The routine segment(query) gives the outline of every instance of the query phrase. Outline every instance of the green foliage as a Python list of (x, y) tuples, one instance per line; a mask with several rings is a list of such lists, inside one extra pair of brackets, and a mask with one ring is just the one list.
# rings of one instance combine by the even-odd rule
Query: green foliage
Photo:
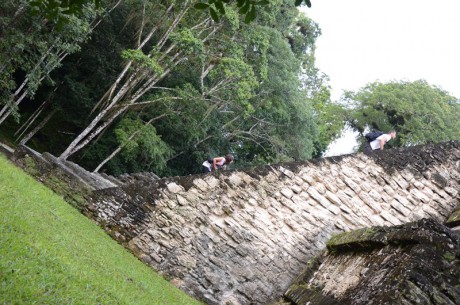
[[(160, 135), (158, 135), (155, 127), (138, 119), (133, 119), (125, 118), (119, 123), (115, 129), (115, 134), (118, 144), (124, 146), (121, 155), (125, 162), (130, 162), (135, 163), (144, 160), (144, 162), (153, 164), (151, 168), (154, 172), (164, 169), (167, 159), (171, 156), (172, 152), (168, 145), (162, 140)], [(129, 138), (136, 132), (136, 136), (132, 139)]]
[(313, 104), (312, 104), (315, 111), (315, 116), (318, 123), (318, 127), (319, 135), (316, 141), (314, 142), (315, 148), (314, 157), (321, 157), (326, 150), (329, 144), (340, 136), (341, 133), (346, 121), (346, 111), (342, 105), (332, 102), (330, 98), (330, 93), (329, 89), (323, 86), (319, 92), (317, 92), (312, 100)]
[[(208, 3), (200, 2), (195, 4), (194, 7), (200, 10), (209, 10), (209, 14), (215, 22), (219, 22), (220, 18), (226, 14), (226, 7), (231, 3), (236, 3), (238, 10), (239, 14), (245, 15), (244, 19), (245, 23), (249, 23), (255, 20), (257, 15), (257, 11), (256, 7), (268, 5), (275, 1), (263, 0), (238, 0), (234, 1), (230, 0), (208, 0)], [(295, 6), (299, 6), (305, 3), (309, 7), (311, 7), (311, 3), (310, 0), (295, 0)]]
[(60, 29), (65, 25), (71, 22), (70, 19), (76, 16), (80, 16), (84, 13), (85, 7), (93, 4), (99, 9), (101, 0), (33, 0), (29, 1), (35, 15), (40, 15), (50, 21), (56, 23), (58, 29)]
[(130, 49), (126, 50), (122, 50), (121, 57), (124, 59), (131, 60), (135, 62), (139, 67), (149, 69), (153, 72), (159, 74), (163, 73), (163, 68), (159, 65), (157, 60), (151, 56), (147, 55), (141, 50), (135, 50)]
[(202, 40), (194, 35), (194, 33), (190, 29), (184, 28), (177, 32), (172, 33), (170, 37), (173, 42), (177, 43), (182, 51), (187, 54), (197, 56), (201, 61), (204, 60), (203, 54), (204, 52), (204, 44)]
[(460, 122), (458, 118), (460, 114), (460, 104), (457, 99), (438, 87), (432, 86), (425, 81), (421, 80), (413, 82), (406, 81), (383, 83), (373, 83), (364, 87), (357, 92), (346, 92), (345, 99), (350, 109), (350, 117), (348, 121), (354, 129), (362, 133), (368, 128), (386, 131), (392, 129), (397, 130), (397, 138), (391, 144), (398, 146), (409, 146), (449, 140), (458, 140), (460, 136)]
[[(29, 142), (58, 155), (74, 137), (84, 129), (101, 108), (95, 107), (98, 101), (111, 94), (107, 89), (112, 87), (120, 72), (122, 63), (131, 60), (135, 63), (119, 83), (120, 88), (125, 80), (145, 78), (145, 82), (127, 87), (128, 94), (139, 92), (151, 82), (154, 86), (123, 114), (124, 118), (115, 120), (112, 126), (99, 136), (79, 154), (74, 155), (73, 160), (92, 171), (118, 147), (124, 146), (102, 169), (108, 173), (121, 174), (126, 172), (153, 171), (159, 175), (180, 175), (197, 172), (207, 156), (221, 156), (231, 152), (237, 155), (238, 161), (231, 167), (307, 159), (319, 151), (334, 134), (335, 128), (321, 128), (325, 125), (314, 107), (322, 104), (322, 113), (326, 112), (328, 98), (321, 99), (328, 89), (320, 90), (325, 80), (314, 66), (314, 44), (320, 32), (317, 24), (307, 18), (300, 18), (292, 0), (274, 0), (258, 8), (257, 17), (249, 24), (241, 22), (237, 3), (228, 3), (219, 24), (207, 20), (209, 16), (201, 10), (185, 10), (182, 2), (174, 2), (174, 9), (166, 13), (173, 1), (132, 1), (120, 3), (116, 9), (104, 18), (93, 34), (93, 38), (82, 46), (82, 50), (77, 56), (70, 56), (63, 67), (51, 75), (59, 87), (45, 87), (38, 91), (37, 98), (49, 98), (59, 103), (60, 115), (54, 118)], [(153, 32), (152, 39), (138, 50), (139, 42)], [(130, 98), (122, 99), (112, 112), (129, 103)], [(170, 28), (181, 12), (186, 12), (175, 28)], [(136, 131), (142, 131), (142, 135), (129, 139)], [(168, 75), (157, 82), (158, 74)]]
[(0, 199), (2, 203), (2, 211), (0, 217), (0, 302), (6, 304), (188, 304), (201, 304), (176, 288), (136, 258), (113, 240), (99, 227), (65, 202), (51, 190), (40, 184), (11, 164), (2, 156), (0, 160)]
[(222, 58), (219, 65), (209, 74), (209, 81), (211, 86), (223, 80), (226, 82), (225, 86), (220, 87), (216, 90), (220, 90), (219, 94), (219, 98), (243, 106), (243, 110), (248, 113), (254, 112), (253, 106), (251, 105), (249, 101), (254, 95), (254, 91), (258, 84), (251, 66), (246, 63), (239, 58), (238, 59), (228, 58)]
[(42, 18), (33, 15), (32, 9), (27, 1), (5, 1), (0, 4), (0, 10), (5, 15), (0, 21), (0, 62), (2, 63), (0, 71), (0, 105), (8, 105), (14, 116), (17, 109), (16, 102), (23, 93), (30, 99), (34, 98), (37, 90), (45, 81), (49, 84), (54, 84), (49, 74), (61, 65), (61, 61), (65, 56), (79, 51), (81, 44), (87, 40), (90, 29), (90, 22), (94, 19), (96, 12), (93, 7), (85, 7), (80, 17), (72, 15), (68, 16), (68, 21), (59, 31), (45, 22)]

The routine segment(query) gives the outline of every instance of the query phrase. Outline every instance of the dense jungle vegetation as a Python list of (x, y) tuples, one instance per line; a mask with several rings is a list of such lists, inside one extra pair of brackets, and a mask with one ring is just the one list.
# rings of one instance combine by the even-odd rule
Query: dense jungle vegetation
[[(2, 139), (14, 145), (25, 144), (41, 152), (47, 151), (64, 160), (69, 159), (90, 170), (115, 174), (151, 171), (161, 176), (180, 175), (199, 172), (200, 164), (209, 156), (221, 156), (231, 151), (236, 157), (234, 168), (320, 157), (330, 142), (339, 136), (345, 123), (362, 133), (368, 128), (396, 129), (401, 136), (395, 145), (412, 145), (434, 140), (459, 139), (458, 100), (442, 90), (423, 81), (368, 85), (358, 92), (346, 92), (341, 103), (331, 101), (327, 77), (315, 67), (315, 42), (321, 33), (319, 25), (299, 12), (294, 0), (277, 0), (263, 1), (255, 8), (251, 1), (217, 1), (204, 5), (194, 0), (121, 0), (89, 1), (79, 10), (64, 10), (56, 6), (47, 9), (47, 15), (36, 6), (44, 1), (8, 0), (0, 3), (0, 130)], [(226, 2), (224, 15), (219, 5)]]

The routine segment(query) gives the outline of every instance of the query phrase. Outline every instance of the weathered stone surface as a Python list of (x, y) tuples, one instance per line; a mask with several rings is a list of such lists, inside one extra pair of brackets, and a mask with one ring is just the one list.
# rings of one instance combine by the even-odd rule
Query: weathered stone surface
[(291, 305), (303, 304), (316, 305), (373, 305), (390, 304), (394, 305), (425, 304), (439, 305), (444, 304), (460, 304), (460, 238), (448, 228), (432, 220), (423, 220), (394, 227), (377, 227), (359, 230), (334, 236), (327, 244), (328, 251), (310, 260), (305, 271), (294, 280), (285, 294)]
[[(222, 305), (229, 300), (235, 305), (265, 304), (278, 299), (310, 258), (321, 251), (332, 234), (375, 225), (391, 225), (429, 217), (443, 222), (459, 202), (458, 195), (460, 176), (458, 172), (460, 157), (458, 141), (428, 146), (380, 151), (370, 156), (359, 154), (315, 160), (207, 175), (193, 175), (160, 179), (143, 174), (141, 179), (130, 179), (128, 175), (119, 186), (92, 191), (87, 198), (89, 203), (83, 211), (99, 223), (110, 234), (145, 262), (175, 282), (180, 288), (212, 305)], [(28, 156), (37, 161), (34, 173), (41, 180), (47, 180), (51, 173), (57, 170), (56, 165), (38, 154)], [(18, 155), (17, 164), (26, 164), (25, 160)], [(440, 172), (445, 180), (437, 176)]]

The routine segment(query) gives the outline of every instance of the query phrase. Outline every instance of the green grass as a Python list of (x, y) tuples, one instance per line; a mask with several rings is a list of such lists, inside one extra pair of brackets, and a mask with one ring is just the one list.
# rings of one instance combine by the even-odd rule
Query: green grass
[(184, 294), (114, 241), (101, 229), (54, 193), (17, 168), (0, 155), (0, 304), (165, 304), (202, 304)]

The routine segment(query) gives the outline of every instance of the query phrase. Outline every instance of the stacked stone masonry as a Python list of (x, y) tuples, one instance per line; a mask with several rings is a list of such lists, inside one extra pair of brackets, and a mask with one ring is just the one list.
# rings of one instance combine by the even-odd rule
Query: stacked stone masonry
[(208, 304), (268, 304), (282, 297), (290, 283), (304, 268), (308, 260), (325, 248), (325, 244), (333, 234), (373, 226), (392, 226), (431, 217), (443, 224), (459, 203), (460, 163), (460, 142), (449, 142), (441, 144), (383, 151), (367, 156), (361, 153), (306, 162), (276, 165), (244, 170), (137, 182), (94, 192), (87, 212), (95, 219), (115, 238), (127, 247), (142, 260), (166, 276), (177, 286)]

